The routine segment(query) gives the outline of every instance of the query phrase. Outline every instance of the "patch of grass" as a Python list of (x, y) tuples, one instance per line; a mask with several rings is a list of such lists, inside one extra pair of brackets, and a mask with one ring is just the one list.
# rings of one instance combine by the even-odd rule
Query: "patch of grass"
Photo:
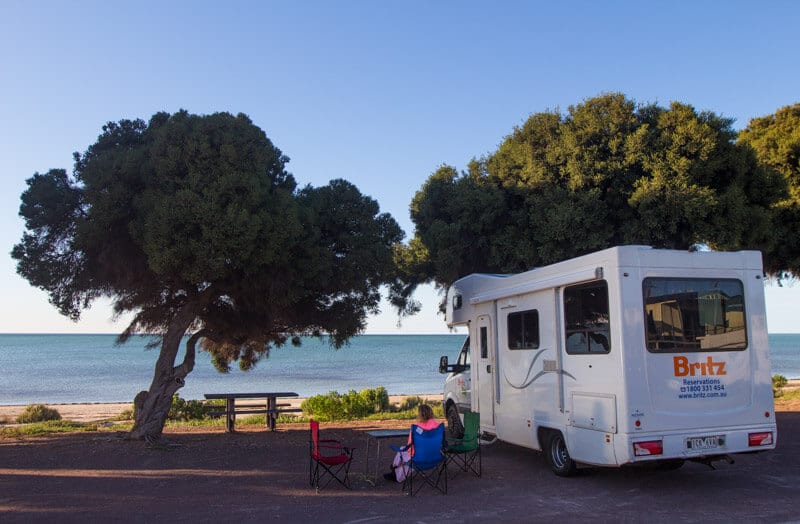
[(70, 420), (52, 420), (49, 421), (30, 423), (14, 427), (10, 427), (0, 428), (0, 436), (7, 437), (35, 436), (53, 433), (57, 433), (81, 431), (98, 431), (97, 425), (93, 423), (89, 424), (78, 423)]
[[(223, 427), (225, 424), (225, 417), (210, 417), (206, 416), (205, 418), (184, 420), (167, 420), (164, 427)], [(237, 419), (237, 425), (244, 423), (244, 419)]]
[(800, 400), (800, 388), (795, 389), (787, 390), (782, 390), (781, 395), (775, 400), (779, 401), (789, 401)]
[(132, 421), (134, 418), (134, 410), (132, 406), (130, 409), (126, 409), (121, 412), (116, 416), (109, 420), (116, 421)]

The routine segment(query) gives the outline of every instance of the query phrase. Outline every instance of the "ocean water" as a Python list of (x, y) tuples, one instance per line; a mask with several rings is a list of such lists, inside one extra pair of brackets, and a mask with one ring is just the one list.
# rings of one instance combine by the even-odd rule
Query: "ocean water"
[[(184, 399), (202, 399), (204, 393), (229, 392), (294, 391), (305, 397), (335, 390), (341, 392), (384, 386), (391, 395), (438, 393), (442, 391), (443, 376), (438, 373), (439, 356), (446, 355), (455, 359), (466, 335), (364, 335), (354, 337), (348, 346), (335, 351), (326, 340), (306, 337), (300, 347), (287, 346), (275, 349), (251, 371), (243, 372), (234, 365), (229, 373), (222, 374), (213, 369), (208, 352), (198, 351), (195, 366), (178, 394)], [(130, 402), (138, 392), (149, 388), (159, 349), (146, 350), (150, 337), (134, 337), (124, 345), (115, 346), (115, 335), (18, 335), (0, 334), (0, 405), (40, 403)], [(182, 351), (177, 359), (179, 364), (183, 357)]]
[[(275, 349), (250, 372), (242, 372), (235, 368), (228, 374), (220, 374), (211, 366), (209, 354), (198, 351), (195, 367), (179, 394), (186, 399), (202, 399), (204, 393), (222, 392), (295, 391), (304, 397), (336, 390), (340, 392), (384, 386), (391, 395), (437, 393), (442, 392), (443, 376), (438, 373), (438, 359), (443, 354), (454, 360), (466, 335), (366, 335), (354, 337), (349, 345), (337, 350), (332, 349), (326, 341), (312, 338), (304, 339), (302, 346)], [(135, 337), (123, 346), (115, 346), (115, 335), (0, 335), (0, 405), (40, 403), (130, 402), (139, 391), (149, 388), (158, 350), (145, 350), (148, 337)], [(772, 371), (790, 378), (800, 378), (800, 334), (769, 334)]]

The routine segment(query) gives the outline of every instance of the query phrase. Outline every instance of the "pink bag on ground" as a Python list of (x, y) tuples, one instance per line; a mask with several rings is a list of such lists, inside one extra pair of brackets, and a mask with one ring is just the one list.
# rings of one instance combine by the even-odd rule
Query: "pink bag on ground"
[(411, 455), (409, 451), (398, 451), (396, 454), (392, 464), (395, 474), (397, 482), (404, 482), (410, 470), (409, 466), (404, 464), (411, 460)]

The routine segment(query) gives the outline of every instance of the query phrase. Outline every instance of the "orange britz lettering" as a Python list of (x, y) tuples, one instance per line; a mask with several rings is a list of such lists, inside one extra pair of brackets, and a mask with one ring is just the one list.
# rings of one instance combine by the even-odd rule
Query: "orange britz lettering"
[(673, 356), (674, 375), (677, 377), (690, 376), (704, 376), (711, 375), (718, 376), (727, 374), (725, 368), (727, 362), (721, 361), (715, 361), (710, 355), (705, 362), (694, 362), (690, 363), (688, 357), (684, 356)]

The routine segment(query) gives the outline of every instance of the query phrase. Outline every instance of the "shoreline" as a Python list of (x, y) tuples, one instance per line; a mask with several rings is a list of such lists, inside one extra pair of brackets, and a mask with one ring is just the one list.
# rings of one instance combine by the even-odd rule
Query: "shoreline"
[[(124, 411), (133, 408), (133, 402), (125, 402), (123, 403), (83, 403), (53, 404), (43, 403), (48, 407), (57, 410), (63, 419), (83, 423), (105, 421), (114, 418)], [(0, 424), (10, 424), (15, 423), (16, 418), (23, 412), (27, 405), (0, 405)], [(429, 403), (441, 402), (442, 394), (397, 395), (389, 395), (390, 404), (401, 404), (406, 398), (417, 396), (422, 398)], [(281, 398), (281, 402), (298, 408), (305, 398)], [(242, 401), (241, 405), (246, 405), (247, 401)]]
[[(44, 404), (58, 411), (63, 419), (84, 423), (105, 421), (114, 418), (124, 411), (132, 408), (132, 402), (118, 403), (85, 403), (55, 404)], [(0, 405), (0, 424), (13, 424), (17, 416), (23, 412), (27, 405)], [(434, 394), (402, 395), (389, 395), (389, 401), (393, 404), (401, 404), (407, 397), (419, 396), (429, 403), (441, 402), (441, 393)], [(776, 411), (792, 411), (796, 409), (793, 402), (787, 405), (780, 405), (780, 397), (776, 401)], [(790, 379), (784, 389), (791, 390), (800, 389), (800, 379)], [(295, 398), (281, 399), (286, 403), (299, 408), (304, 398)]]

